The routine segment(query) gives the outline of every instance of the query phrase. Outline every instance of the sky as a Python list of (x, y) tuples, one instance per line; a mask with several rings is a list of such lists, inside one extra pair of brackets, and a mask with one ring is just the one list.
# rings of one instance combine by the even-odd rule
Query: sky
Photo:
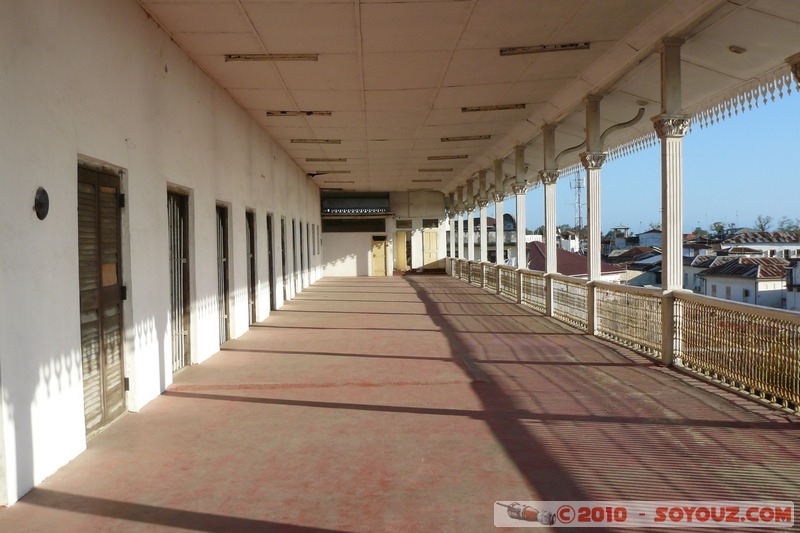
[[(684, 233), (690, 232), (699, 226), (707, 230), (714, 221), (723, 221), (741, 227), (753, 227), (758, 214), (773, 216), (772, 230), (777, 229), (777, 222), (781, 217), (800, 218), (800, 170), (796, 159), (800, 150), (800, 96), (794, 89), (791, 94), (738, 114), (702, 129), (695, 125), (683, 140), (684, 210)], [(661, 190), (660, 147), (656, 145), (645, 150), (604, 163), (601, 176), (601, 212), (603, 233), (618, 225), (628, 226), (636, 233), (649, 229), (651, 223), (661, 223)], [(569, 178), (560, 178), (557, 187), (557, 224), (575, 225), (575, 193), (570, 187)], [(527, 192), (526, 226), (531, 230), (544, 224), (542, 186)], [(512, 195), (504, 204), (505, 213), (516, 214), (515, 201)], [(585, 225), (585, 188), (583, 197)], [(488, 210), (493, 217), (493, 203)]]

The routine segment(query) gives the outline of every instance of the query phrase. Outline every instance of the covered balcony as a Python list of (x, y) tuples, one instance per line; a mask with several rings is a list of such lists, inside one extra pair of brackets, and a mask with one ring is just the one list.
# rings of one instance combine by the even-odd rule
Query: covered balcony
[[(742, 501), (791, 501), (800, 491), (798, 420), (689, 375), (665, 368), (638, 352), (607, 341), (479, 287), (440, 274), (382, 278), (326, 278), (317, 283), (207, 361), (181, 372), (166, 392), (137, 414), (125, 417), (90, 442), (89, 450), (0, 515), (0, 530), (23, 532), (132, 530), (352, 532), (492, 531), (496, 501)], [(607, 527), (603, 531), (634, 531)]]
[[(690, 131), (800, 93), (800, 15), (796, 2), (763, 0), (329, 0), (130, 0), (0, 1), (0, 340), (0, 507), (0, 531), (136, 529), (328, 531), (482, 531), (491, 529), (494, 500), (745, 499), (791, 500), (798, 492), (797, 420), (800, 401), (800, 321), (796, 314), (698, 296), (682, 291), (684, 214), (683, 143)], [(658, 146), (661, 163), (645, 171), (659, 178), (663, 287), (638, 290), (601, 281), (601, 176), (605, 162)], [(565, 276), (557, 263), (556, 187), (577, 175), (586, 181), (586, 280)], [(541, 193), (547, 265), (536, 272), (505, 265), (524, 265), (530, 192)], [(495, 221), (513, 212), (515, 229), (498, 240), (487, 233), (491, 204)]]

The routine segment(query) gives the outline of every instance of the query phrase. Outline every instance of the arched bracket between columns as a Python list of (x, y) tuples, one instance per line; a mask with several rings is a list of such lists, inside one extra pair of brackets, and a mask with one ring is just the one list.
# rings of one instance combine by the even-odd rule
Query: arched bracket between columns
[(600, 137), (601, 147), (603, 147), (605, 140), (610, 134), (615, 132), (632, 126), (640, 122), (643, 117), (645, 113), (645, 107), (640, 107), (637, 113), (631, 120), (613, 125), (608, 128), (602, 133)]

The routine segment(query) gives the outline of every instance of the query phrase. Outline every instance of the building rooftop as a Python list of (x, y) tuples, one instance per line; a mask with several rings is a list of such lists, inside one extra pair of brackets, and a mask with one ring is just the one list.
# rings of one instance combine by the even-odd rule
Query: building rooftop
[[(587, 276), (588, 272), (586, 256), (565, 250), (557, 246), (557, 263), (559, 273), (570, 276), (576, 276), (578, 277)], [(535, 241), (527, 243), (528, 263), (528, 269), (540, 271), (544, 271), (546, 267), (546, 245), (542, 242)], [(605, 262), (601, 262), (601, 273), (605, 274), (624, 273), (625, 269), (617, 265), (613, 265)]]
[(779, 258), (760, 258), (736, 257), (711, 267), (700, 275), (706, 277), (713, 276), (736, 277), (759, 279), (783, 279), (789, 263), (783, 259)]
[(739, 233), (725, 240), (723, 244), (789, 244), (800, 244), (800, 235), (795, 232), (778, 231), (772, 232), (763, 231), (761, 232), (756, 231), (754, 232), (747, 232)]

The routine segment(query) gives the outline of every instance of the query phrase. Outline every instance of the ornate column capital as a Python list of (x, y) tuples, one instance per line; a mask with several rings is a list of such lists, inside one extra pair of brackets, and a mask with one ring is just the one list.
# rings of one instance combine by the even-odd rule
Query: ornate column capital
[(512, 185), (512, 190), (515, 195), (523, 195), (528, 191), (530, 187), (529, 184), (525, 183), (520, 184), (516, 183)]
[(685, 135), (691, 123), (690, 117), (683, 115), (658, 115), (652, 119), (656, 133), (660, 139), (667, 138), (679, 138)]
[(600, 169), (605, 162), (607, 156), (606, 152), (583, 152), (579, 154), (581, 162), (586, 170)]
[(478, 207), (482, 209), (483, 208), (487, 208), (490, 202), (488, 199), (478, 199), (477, 202)]
[(540, 181), (545, 185), (552, 185), (556, 184), (560, 173), (556, 170), (541, 170), (539, 174)]
[(468, 203), (464, 205), (464, 210), (465, 214), (468, 214), (474, 211), (475, 207), (475, 204), (473, 203)]
[(499, 203), (504, 201), (505, 197), (505, 195), (501, 193), (493, 193), (492, 197), (495, 203)]

